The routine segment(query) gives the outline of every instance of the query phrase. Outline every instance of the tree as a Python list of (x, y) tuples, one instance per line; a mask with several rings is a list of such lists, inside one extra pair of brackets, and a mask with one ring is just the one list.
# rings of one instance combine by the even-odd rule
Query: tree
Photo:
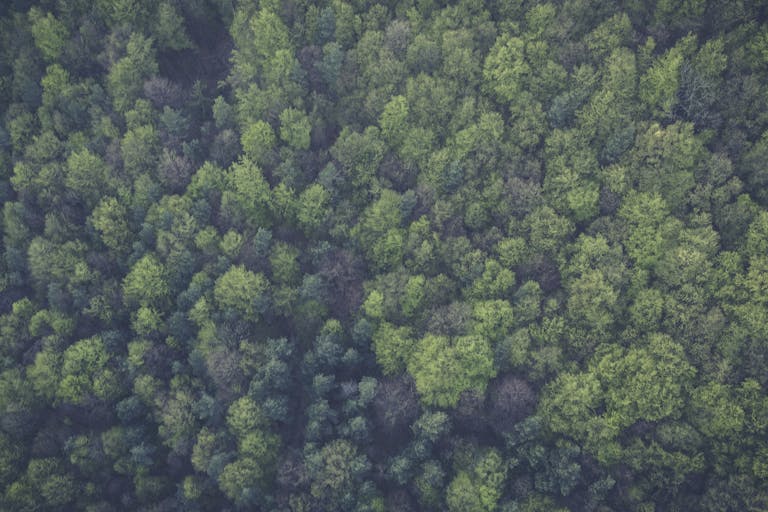
[(725, 385), (713, 382), (695, 389), (691, 394), (691, 400), (692, 418), (695, 425), (705, 436), (726, 439), (734, 439), (739, 436), (744, 424), (745, 416), (743, 409), (734, 399), (732, 391)]
[(67, 174), (64, 183), (72, 194), (84, 200), (87, 209), (92, 209), (101, 197), (114, 191), (115, 183), (110, 175), (109, 168), (100, 157), (87, 149), (71, 153), (67, 160)]
[(474, 321), (473, 332), (494, 343), (497, 343), (505, 337), (510, 335), (512, 328), (516, 325), (514, 312), (512, 307), (508, 301), (504, 300), (490, 300), (486, 301), (479, 301), (474, 304), (472, 315)]
[(399, 229), (403, 216), (401, 208), (402, 200), (401, 196), (392, 190), (386, 189), (381, 191), (381, 196), (364, 211), (358, 223), (353, 229), (352, 234), (359, 242), (369, 259), (380, 268), (386, 268), (395, 264), (402, 255), (403, 234), (401, 229)]
[(403, 314), (407, 317), (412, 317), (421, 310), (424, 302), (425, 296), (426, 278), (422, 275), (416, 275), (409, 278), (405, 285), (400, 304), (400, 308)]
[(651, 269), (657, 263), (675, 235), (680, 228), (679, 221), (670, 217), (668, 207), (659, 194), (633, 193), (629, 193), (618, 213), (618, 217), (626, 222), (628, 233), (622, 242), (629, 257), (633, 259), (640, 268)]
[(330, 193), (324, 186), (318, 183), (314, 183), (305, 189), (298, 197), (296, 217), (299, 225), (307, 236), (316, 236), (326, 224), (331, 214), (330, 201)]
[(510, 270), (501, 266), (496, 260), (490, 258), (485, 260), (483, 273), (477, 278), (469, 289), (465, 292), (468, 297), (486, 299), (503, 299), (510, 296), (515, 283), (515, 274)]
[(479, 456), (472, 466), (471, 472), (460, 471), (449, 485), (446, 494), (446, 501), (450, 512), (487, 512), (496, 510), (506, 476), (506, 471), (501, 457), (497, 451), (490, 449), (484, 454)]
[(397, 434), (401, 434), (418, 418), (419, 408), (418, 398), (412, 378), (406, 374), (401, 376), (382, 380), (378, 383), (373, 404), (374, 417), (377, 425), (382, 431), (384, 441), (396, 441), (402, 438)]
[(652, 65), (640, 79), (639, 86), (639, 95), (645, 106), (654, 116), (662, 119), (670, 117), (677, 102), (680, 74), (680, 69), (684, 59), (684, 55), (680, 46), (678, 45), (668, 51), (658, 59)]
[(660, 194), (670, 209), (677, 212), (683, 208), (689, 193), (695, 184), (694, 173), (701, 161), (704, 149), (702, 142), (694, 133), (692, 124), (678, 122), (663, 128), (658, 124), (652, 123), (645, 132), (639, 134), (630, 156), (632, 163), (630, 170), (632, 179), (640, 192)]
[(184, 28), (184, 20), (169, 2), (164, 1), (158, 4), (156, 14), (153, 20), (154, 21), (153, 32), (158, 44), (161, 48), (165, 47), (174, 50), (181, 50), (189, 48), (193, 46)]
[[(259, 454), (247, 453), (249, 451), (254, 452), (254, 450), (246, 450), (246, 455), (226, 465), (218, 476), (219, 486), (226, 496), (230, 499), (239, 507), (253, 506), (263, 502), (263, 491), (267, 489), (272, 476), (276, 445), (272, 444), (256, 450)], [(275, 438), (270, 438), (271, 443), (275, 443)], [(254, 440), (250, 438), (249, 443)]]
[(598, 166), (596, 156), (586, 142), (580, 130), (556, 130), (547, 138), (545, 147), (546, 165), (546, 171), (543, 190), (551, 199), (550, 203), (560, 212), (566, 214), (577, 222), (583, 222), (595, 217), (598, 212), (599, 187), (593, 178), (594, 171)]
[(175, 454), (186, 455), (190, 452), (195, 434), (199, 427), (194, 409), (195, 397), (192, 391), (177, 380), (171, 383), (172, 390), (168, 395), (155, 400), (155, 405), (159, 410), (157, 418), (159, 424), (158, 433), (163, 443)]
[(517, 423), (533, 413), (537, 400), (536, 394), (526, 381), (511, 374), (507, 374), (492, 385), (489, 394), (489, 412), (491, 423), (495, 429), (501, 432), (509, 431)]
[(232, 266), (221, 276), (216, 280), (214, 288), (214, 296), (219, 307), (225, 313), (231, 312), (239, 315), (246, 320), (256, 320), (256, 314), (264, 313), (268, 305), (268, 282), (262, 274), (256, 274), (248, 270), (243, 265)]
[(386, 105), (379, 119), (379, 124), (382, 134), (392, 148), (398, 148), (404, 143), (407, 136), (407, 125), (409, 109), (407, 99), (403, 96), (394, 96)]
[(64, 51), (68, 42), (70, 35), (66, 26), (50, 12), (44, 14), (38, 7), (34, 7), (29, 10), (28, 16), (31, 24), (30, 28), (36, 45), (46, 60), (50, 62), (58, 59)]
[(228, 186), (221, 196), (222, 210), (229, 212), (231, 217), (240, 225), (251, 227), (254, 231), (261, 227), (268, 227), (270, 223), (270, 207), (273, 200), (270, 196), (270, 188), (268, 183), (264, 178), (261, 170), (255, 162), (246, 157), (232, 164), (227, 175)]
[(94, 209), (91, 215), (90, 220), (91, 225), (97, 230), (104, 245), (116, 254), (120, 256), (126, 255), (130, 248), (129, 244), (130, 240), (131, 229), (126, 219), (127, 212), (124, 206), (114, 197), (104, 197)]
[(488, 341), (477, 335), (463, 336), (452, 339), (446, 336), (428, 334), (420, 340), (407, 364), (408, 370), (414, 378), (418, 392), (426, 404), (442, 407), (453, 407), (458, 403), (461, 393), (467, 390), (475, 390), (483, 394), (488, 382), (496, 373), (493, 363), (493, 356)]
[(270, 162), (273, 150), (276, 144), (276, 139), (273, 131), (270, 125), (264, 121), (260, 120), (249, 125), (243, 132), (241, 138), (241, 146), (246, 157), (258, 165), (262, 165)]
[[(564, 433), (584, 442), (587, 449), (596, 455), (601, 462), (618, 461), (621, 457), (621, 449), (616, 439), (621, 431), (639, 421), (657, 422), (669, 418), (674, 419), (680, 417), (690, 383), (696, 371), (687, 361), (683, 348), (664, 334), (651, 334), (646, 344), (625, 349), (615, 346), (608, 347), (605, 354), (592, 360), (589, 371), (576, 374), (564, 372), (545, 390), (539, 411), (553, 431)], [(602, 409), (601, 415), (595, 413)]]
[(567, 75), (565, 69), (549, 57), (547, 43), (541, 40), (528, 42), (519, 37), (504, 34), (499, 36), (486, 57), (483, 69), (484, 83), (502, 103), (511, 103), (515, 106), (525, 105), (526, 100), (542, 100), (559, 91)]
[(51, 402), (56, 395), (61, 377), (62, 355), (56, 351), (51, 349), (44, 349), (37, 353), (33, 365), (27, 367), (27, 377), (31, 383), (34, 390), (37, 395)]
[(113, 99), (114, 108), (117, 112), (124, 113), (132, 107), (142, 91), (145, 80), (158, 73), (158, 69), (152, 40), (143, 36), (138, 32), (134, 32), (130, 37), (126, 46), (126, 55), (113, 64), (107, 77), (107, 87)]
[(530, 213), (524, 220), (524, 224), (529, 232), (530, 250), (537, 252), (543, 252), (551, 254), (556, 253), (565, 240), (570, 236), (574, 229), (573, 223), (566, 217), (559, 216), (550, 206), (542, 206)]
[(299, 280), (301, 273), (299, 263), (297, 260), (299, 256), (299, 251), (295, 247), (283, 242), (278, 242), (273, 244), (269, 258), (273, 279), (277, 284), (291, 285), (296, 284)]
[[(606, 386), (607, 391), (606, 400), (608, 415), (614, 416), (619, 424), (629, 425), (641, 418), (650, 421), (657, 421), (666, 417), (679, 415), (690, 380), (695, 375), (695, 370), (687, 361), (682, 347), (666, 335), (651, 335), (647, 346), (632, 348), (626, 351), (611, 351), (597, 363), (597, 368)], [(622, 382), (625, 386), (616, 386)]]
[(15, 482), (8, 487), (6, 494), (9, 506), (16, 508), (28, 508), (32, 509), (45, 507), (50, 509), (63, 508), (73, 504), (77, 493), (77, 484), (73, 476), (65, 472), (59, 460), (51, 457), (47, 458), (34, 458), (29, 461), (25, 473)]
[(126, 132), (121, 142), (121, 151), (124, 167), (131, 177), (135, 177), (144, 174), (155, 174), (160, 155), (160, 142), (157, 134), (154, 128), (150, 125), (142, 125)]
[(515, 37), (499, 37), (485, 60), (483, 75), (485, 81), (500, 100), (507, 102), (516, 100), (522, 94), (523, 79), (532, 72), (524, 56), (525, 43), (522, 39)]
[(309, 455), (306, 462), (311, 483), (310, 491), (313, 498), (326, 507), (331, 507), (341, 510), (348, 510), (352, 509), (357, 500), (361, 482), (370, 468), (370, 464), (365, 455), (359, 454), (357, 448), (348, 441), (342, 439), (338, 439), (324, 446), (315, 453)]
[(64, 351), (61, 372), (61, 380), (56, 394), (58, 399), (75, 404), (85, 404), (93, 397), (103, 400), (108, 400), (114, 397), (119, 390), (119, 382), (117, 372), (110, 367), (110, 356), (107, 352), (102, 337), (92, 337), (75, 343)]
[(378, 128), (370, 126), (362, 134), (352, 131), (347, 128), (343, 129), (337, 140), (331, 149), (331, 153), (341, 166), (344, 171), (350, 175), (352, 184), (357, 187), (364, 188), (370, 187), (374, 179), (376, 171), (384, 155), (384, 145), (380, 139), (380, 132)]
[(416, 343), (413, 339), (411, 329), (407, 327), (398, 327), (387, 322), (382, 322), (374, 334), (372, 339), (373, 343), (373, 348), (376, 355), (376, 360), (381, 368), (384, 375), (396, 375), (404, 370)]
[(587, 272), (577, 279), (573, 281), (569, 287), (568, 310), (569, 315), (578, 324), (598, 332), (607, 332), (614, 319), (614, 312), (618, 301), (619, 295), (615, 289), (607, 282), (601, 271), (593, 270)]
[(123, 281), (123, 300), (127, 306), (163, 304), (169, 297), (170, 292), (165, 275), (166, 271), (156, 257), (150, 254), (146, 254), (135, 263)]
[(287, 108), (280, 115), (280, 137), (289, 147), (299, 150), (305, 150), (309, 149), (310, 141), (311, 124), (306, 114), (293, 108)]
[[(634, 141), (635, 127), (635, 118), (638, 107), (637, 96), (637, 62), (636, 55), (626, 48), (614, 47), (607, 59), (600, 88), (577, 113), (580, 131), (594, 139), (593, 144), (605, 144), (602, 152), (598, 155), (601, 161), (609, 163), (617, 161), (625, 151), (629, 149)], [(587, 80), (596, 80), (591, 75)]]
[(242, 397), (229, 406), (227, 417), (227, 424), (231, 432), (240, 440), (256, 429), (262, 428), (266, 426), (267, 422), (260, 407), (250, 397)]
[(254, 80), (262, 70), (268, 60), (272, 58), (281, 50), (290, 48), (290, 34), (287, 27), (273, 9), (266, 6), (254, 12), (250, 9), (240, 8), (235, 11), (230, 30), (236, 48), (233, 53), (232, 78), (237, 85), (244, 85)]

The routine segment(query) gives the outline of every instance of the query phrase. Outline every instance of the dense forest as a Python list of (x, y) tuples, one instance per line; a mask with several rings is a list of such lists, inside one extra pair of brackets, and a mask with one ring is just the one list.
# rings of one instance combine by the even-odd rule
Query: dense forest
[(2, 211), (0, 274), (0, 511), (545, 512), (768, 511), (768, 2), (754, 0), (461, 0), (251, 0), (9, 0), (0, 2), (0, 200)]

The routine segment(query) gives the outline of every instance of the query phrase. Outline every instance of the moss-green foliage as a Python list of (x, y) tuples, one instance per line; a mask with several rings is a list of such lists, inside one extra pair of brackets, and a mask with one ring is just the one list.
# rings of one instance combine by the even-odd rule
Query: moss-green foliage
[(262, 274), (256, 274), (239, 265), (232, 267), (216, 280), (214, 288), (214, 296), (217, 304), (222, 311), (230, 311), (238, 313), (247, 319), (253, 319), (255, 314), (264, 311), (267, 299), (265, 295), (268, 288), (268, 283)]
[(407, 364), (408, 369), (415, 381), (416, 387), (425, 403), (442, 407), (455, 406), (464, 391), (475, 391), (482, 395), (490, 378), (496, 376), (489, 342), (481, 336), (473, 335), (452, 338), (429, 334), (419, 341)]
[(448, 487), (446, 497), (447, 506), (449, 511), (486, 512), (496, 510), (502, 493), (503, 484), (506, 477), (506, 472), (502, 458), (496, 450), (489, 450), (486, 454), (479, 456), (470, 466), (469, 471), (464, 470), (459, 471)]
[(130, 109), (142, 90), (144, 81), (158, 72), (158, 66), (152, 40), (143, 36), (139, 33), (133, 33), (125, 46), (125, 55), (111, 65), (106, 83), (113, 100), (114, 109), (118, 112), (123, 113)]
[(111, 398), (117, 390), (118, 382), (115, 370), (109, 367), (109, 355), (106, 351), (103, 341), (97, 337), (76, 342), (64, 351), (61, 367), (61, 378), (57, 392), (57, 396), (60, 400), (82, 405), (92, 396), (105, 400)]
[(758, 511), (768, 504), (768, 73), (768, 25), (760, 2), (539, 0), (486, 2), (362, 1), (75, 0), (1, 2), (0, 34), (0, 510), (451, 511)]

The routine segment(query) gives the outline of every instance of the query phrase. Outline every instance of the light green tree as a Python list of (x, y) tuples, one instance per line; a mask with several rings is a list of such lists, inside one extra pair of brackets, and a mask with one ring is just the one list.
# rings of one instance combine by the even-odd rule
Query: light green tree
[(491, 347), (487, 340), (477, 335), (461, 336), (452, 339), (446, 336), (428, 334), (418, 342), (413, 354), (407, 364), (408, 370), (414, 378), (418, 392), (426, 404), (442, 407), (454, 407), (464, 391), (473, 390), (483, 394), (488, 382), (496, 374)]
[(92, 397), (107, 401), (119, 391), (119, 382), (117, 374), (110, 366), (110, 358), (103, 341), (100, 337), (93, 337), (79, 341), (67, 348), (63, 355), (63, 360), (61, 370), (61, 379), (56, 395), (59, 400), (76, 404), (84, 404)]
[(327, 222), (331, 213), (330, 200), (330, 195), (327, 189), (318, 183), (314, 183), (301, 192), (298, 198), (296, 216), (299, 225), (304, 231), (306, 235), (311, 236)]
[(147, 254), (135, 263), (123, 281), (123, 299), (126, 305), (132, 307), (138, 305), (161, 305), (169, 297), (170, 291), (166, 279), (166, 272), (161, 262), (152, 254)]
[(31, 26), (30, 28), (36, 45), (46, 60), (50, 62), (58, 59), (64, 50), (70, 35), (67, 27), (50, 12), (45, 13), (36, 7), (32, 7), (29, 12), (28, 15)]
[(415, 341), (412, 336), (412, 330), (408, 327), (398, 327), (387, 322), (382, 322), (373, 335), (373, 348), (376, 355), (376, 359), (384, 374), (387, 375), (394, 375), (402, 372), (405, 368), (415, 345)]
[(245, 155), (256, 164), (262, 165), (270, 161), (272, 153), (276, 144), (276, 138), (271, 126), (263, 120), (259, 120), (249, 125), (243, 132), (241, 138), (241, 144)]
[(300, 150), (309, 150), (311, 126), (309, 119), (305, 113), (294, 108), (289, 108), (282, 111), (279, 117), (280, 121), (280, 137), (289, 147)]
[(248, 320), (254, 320), (257, 313), (265, 312), (268, 302), (267, 294), (269, 285), (264, 275), (251, 272), (241, 265), (232, 266), (231, 268), (216, 280), (214, 288), (214, 296), (220, 309), (224, 311), (233, 311)]
[(489, 512), (497, 510), (498, 502), (501, 497), (506, 476), (506, 470), (503, 459), (496, 450), (490, 449), (484, 454), (477, 458), (468, 470), (460, 470), (449, 485), (446, 492), (446, 500), (449, 512)]
[(113, 99), (113, 104), (117, 112), (123, 113), (131, 108), (143, 89), (143, 84), (145, 80), (158, 73), (158, 66), (152, 40), (143, 36), (140, 32), (133, 32), (126, 46), (126, 55), (115, 63), (111, 68), (107, 77), (107, 87)]

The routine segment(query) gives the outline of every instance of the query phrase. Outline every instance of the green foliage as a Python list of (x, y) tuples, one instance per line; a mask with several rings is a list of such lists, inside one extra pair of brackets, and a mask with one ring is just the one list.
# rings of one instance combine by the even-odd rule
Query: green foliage
[(130, 227), (126, 219), (127, 213), (123, 205), (115, 197), (106, 197), (101, 200), (93, 211), (91, 215), (90, 221), (93, 227), (97, 230), (104, 245), (113, 251), (117, 254), (125, 254), (129, 248), (130, 238)]
[(489, 379), (496, 375), (490, 344), (486, 339), (476, 335), (463, 336), (452, 339), (446, 336), (429, 334), (419, 341), (407, 365), (408, 369), (415, 381), (417, 390), (426, 404), (442, 407), (454, 407), (464, 391), (473, 390), (483, 394)]
[(493, 342), (497, 342), (508, 336), (515, 325), (515, 314), (511, 305), (507, 300), (490, 300), (475, 303), (473, 310), (473, 315), (474, 322), (473, 331), (484, 338)]
[(265, 6), (254, 13), (245, 8), (237, 9), (230, 30), (237, 49), (233, 52), (233, 68), (237, 73), (238, 79), (244, 83), (255, 78), (265, 62), (274, 57), (280, 50), (289, 48), (290, 35), (288, 29), (278, 15), (270, 7)]
[(653, 122), (645, 132), (639, 135), (631, 157), (633, 162), (630, 174), (637, 184), (637, 191), (661, 194), (668, 206), (674, 211), (682, 208), (689, 193), (695, 184), (694, 173), (698, 168), (703, 149), (702, 142), (693, 134), (693, 125), (689, 123), (675, 123), (664, 128)]
[(650, 421), (657, 421), (666, 417), (679, 415), (685, 397), (684, 393), (695, 371), (687, 362), (682, 347), (663, 335), (651, 335), (648, 346), (632, 348), (624, 352), (616, 351), (606, 354), (597, 364), (596, 370), (605, 380), (607, 414), (614, 415), (618, 424), (629, 425), (641, 418)]
[(35, 44), (43, 56), (48, 61), (55, 61), (60, 57), (64, 50), (70, 36), (69, 32), (66, 26), (50, 12), (44, 14), (38, 7), (32, 7), (28, 14), (30, 25), (30, 30), (34, 38)]
[(379, 124), (382, 134), (391, 146), (396, 148), (401, 146), (405, 141), (407, 134), (408, 108), (407, 99), (403, 96), (395, 96), (388, 102), (383, 111), (379, 120)]
[(744, 411), (734, 399), (732, 392), (727, 386), (713, 382), (692, 391), (691, 403), (694, 424), (705, 436), (733, 439), (739, 436), (744, 424)]
[(406, 365), (414, 348), (415, 341), (412, 337), (411, 330), (407, 327), (398, 327), (383, 321), (375, 332), (372, 338), (374, 351), (376, 355), (376, 360), (385, 375), (392, 375), (400, 373), (405, 370)]
[(355, 446), (348, 441), (342, 439), (338, 439), (326, 445), (316, 454), (307, 461), (312, 481), (311, 486), (311, 496), (319, 503), (327, 504), (336, 503), (345, 509), (350, 508), (354, 504), (355, 486), (359, 484), (363, 476), (369, 470), (369, 462), (364, 455), (359, 454)]
[(100, 198), (109, 193), (114, 189), (115, 184), (109, 173), (109, 169), (101, 157), (85, 149), (79, 152), (73, 152), (67, 159), (67, 172), (65, 180), (65, 184), (72, 193), (83, 199), (88, 208), (92, 208)]
[(109, 362), (110, 358), (107, 352), (102, 339), (97, 337), (79, 341), (72, 345), (64, 351), (61, 369), (61, 378), (56, 395), (58, 399), (75, 404), (85, 404), (92, 396), (102, 400), (107, 400), (113, 397), (119, 390), (119, 382), (116, 372), (110, 366)]
[(464, 511), (479, 512), (496, 510), (498, 505), (506, 475), (503, 459), (497, 451), (491, 449), (481, 456), (479, 455), (472, 465), (471, 472), (460, 471), (449, 485), (446, 494), (446, 499), (449, 511)]
[(404, 288), (400, 306), (401, 310), (406, 317), (410, 317), (419, 312), (423, 304), (425, 297), (426, 278), (422, 275), (417, 275), (409, 278)]
[(330, 195), (327, 189), (320, 184), (316, 183), (311, 185), (300, 194), (297, 201), (297, 210), (296, 214), (297, 220), (300, 226), (309, 237), (327, 222), (330, 214)]
[(226, 465), (222, 470), (218, 478), (219, 487), (224, 494), (226, 496), (240, 507), (245, 507), (254, 503), (256, 489), (254, 488), (264, 477), (262, 470), (257, 461), (247, 458), (243, 458)]
[(256, 320), (256, 313), (264, 313), (268, 304), (267, 292), (269, 287), (268, 282), (262, 274), (253, 273), (241, 265), (231, 267), (215, 281), (214, 296), (218, 306), (224, 312), (232, 311), (247, 320)]
[(273, 280), (280, 284), (295, 284), (298, 280), (300, 276), (300, 270), (298, 261), (299, 251), (294, 247), (282, 242), (278, 242), (272, 246), (271, 254), (269, 258), (272, 271)]
[(352, 184), (358, 187), (368, 187), (372, 184), (376, 171), (384, 153), (384, 145), (380, 139), (380, 133), (377, 128), (370, 126), (361, 134), (345, 128), (341, 133), (331, 149), (331, 153), (339, 162), (344, 170), (350, 175)]
[(604, 355), (593, 360), (589, 371), (576, 374), (562, 374), (546, 391), (540, 409), (541, 413), (553, 431), (565, 433), (586, 443), (586, 447), (604, 461), (611, 461), (620, 456), (620, 448), (615, 439), (621, 431), (638, 421), (658, 421), (668, 418), (676, 419), (680, 416), (695, 370), (686, 360), (681, 346), (663, 334), (653, 334), (645, 345), (624, 349), (611, 346)]
[(628, 233), (623, 243), (626, 252), (636, 263), (639, 267), (648, 269), (653, 267), (661, 257), (668, 244), (679, 228), (679, 221), (669, 216), (668, 211), (668, 206), (658, 194), (650, 195), (646, 193), (631, 193), (626, 199), (618, 213), (619, 218), (625, 219)]
[(168, 297), (170, 293), (166, 279), (166, 271), (161, 263), (152, 254), (147, 254), (135, 263), (123, 281), (123, 300), (127, 306), (163, 304)]
[(136, 176), (143, 173), (154, 173), (159, 157), (159, 141), (156, 132), (152, 126), (148, 125), (143, 125), (127, 131), (121, 142), (121, 152), (125, 169), (132, 176)]
[(161, 0), (5, 1), (0, 11), (0, 172), (0, 510), (268, 510), (366, 512), (392, 510), (455, 511), (764, 510), (768, 472), (768, 256), (768, 32), (761, 3), (660, 0), (653, 2), (433, 2)]
[(62, 360), (62, 355), (52, 350), (48, 350), (44, 349), (36, 354), (34, 362), (31, 366), (27, 367), (27, 377), (30, 381), (34, 389), (36, 394), (51, 402), (56, 395), (59, 385)]
[(258, 405), (251, 399), (247, 397), (242, 397), (230, 406), (227, 415), (227, 423), (233, 433), (239, 438), (243, 438), (252, 431), (257, 428), (265, 427), (266, 421)]
[(263, 121), (259, 120), (249, 126), (243, 131), (241, 139), (241, 145), (246, 156), (256, 164), (263, 164), (269, 162), (271, 153), (276, 143), (276, 139), (273, 131), (270, 125)]
[(171, 3), (164, 1), (158, 4), (154, 22), (153, 33), (160, 47), (166, 47), (175, 50), (181, 50), (193, 47), (192, 43), (186, 33), (184, 26), (184, 21)]
[(525, 218), (525, 222), (529, 235), (530, 250), (537, 252), (543, 252), (550, 253), (554, 252), (565, 239), (570, 236), (574, 229), (573, 223), (568, 218), (560, 216), (549, 206), (543, 206), (535, 210)]
[(125, 56), (115, 62), (110, 69), (107, 79), (107, 86), (113, 100), (113, 104), (117, 112), (123, 113), (131, 108), (142, 90), (144, 80), (158, 73), (158, 67), (151, 39), (145, 38), (139, 33), (132, 33), (125, 49)]
[(309, 150), (311, 126), (308, 117), (303, 112), (289, 107), (280, 114), (280, 138), (292, 148), (299, 150)]
[(352, 235), (357, 239), (371, 261), (380, 268), (385, 268), (397, 264), (402, 256), (403, 246), (403, 238), (402, 229), (398, 229), (402, 221), (401, 196), (390, 189), (383, 189), (380, 198), (368, 207), (353, 230)]
[(671, 49), (658, 59), (654, 63), (640, 79), (639, 92), (640, 98), (653, 115), (660, 118), (671, 117), (673, 109), (676, 105), (679, 82), (680, 70), (684, 57), (678, 47)]
[(507, 37), (497, 40), (486, 60), (483, 72), (484, 79), (489, 85), (500, 100), (509, 102), (515, 100), (521, 95), (523, 86), (522, 80), (531, 73), (530, 67), (526, 61), (524, 54), (525, 44), (522, 39), (515, 37)]
[(569, 314), (577, 323), (598, 331), (603, 331), (608, 328), (613, 321), (615, 308), (618, 300), (618, 294), (615, 289), (608, 284), (602, 272), (598, 270), (593, 270), (587, 272), (573, 282), (570, 288), (571, 293), (567, 306)]
[(255, 229), (262, 226), (268, 226), (270, 219), (269, 214), (271, 199), (269, 185), (264, 178), (260, 169), (252, 160), (245, 158), (231, 165), (228, 175), (229, 187), (222, 195), (222, 208), (226, 211), (232, 211), (232, 215), (238, 222)]

